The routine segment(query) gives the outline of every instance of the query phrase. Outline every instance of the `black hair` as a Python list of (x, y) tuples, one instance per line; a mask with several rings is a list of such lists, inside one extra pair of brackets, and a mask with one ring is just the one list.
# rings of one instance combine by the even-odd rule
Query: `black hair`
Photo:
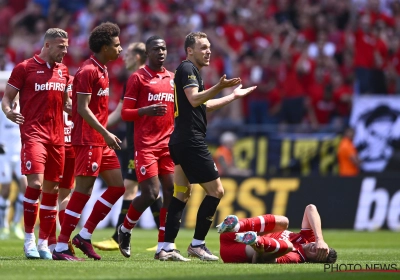
[(337, 254), (336, 250), (332, 249), (334, 248), (329, 248), (329, 252), (326, 260), (324, 263), (335, 263), (337, 259)]
[(150, 37), (149, 37), (146, 42), (145, 44), (146, 46), (146, 50), (148, 50), (151, 43), (156, 40), (161, 40), (165, 41), (164, 40), (161, 36), (155, 35)]
[(109, 22), (105, 22), (94, 28), (91, 33), (89, 39), (89, 48), (95, 53), (99, 53), (104, 45), (108, 46), (112, 43), (112, 39), (119, 36), (120, 32), (120, 29), (117, 24), (116, 24)]

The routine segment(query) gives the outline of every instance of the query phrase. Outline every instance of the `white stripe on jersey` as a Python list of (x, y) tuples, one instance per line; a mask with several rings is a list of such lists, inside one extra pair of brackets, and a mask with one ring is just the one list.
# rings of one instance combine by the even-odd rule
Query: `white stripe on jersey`
[(9, 83), (6, 83), (9, 85), (19, 91), (20, 89)]

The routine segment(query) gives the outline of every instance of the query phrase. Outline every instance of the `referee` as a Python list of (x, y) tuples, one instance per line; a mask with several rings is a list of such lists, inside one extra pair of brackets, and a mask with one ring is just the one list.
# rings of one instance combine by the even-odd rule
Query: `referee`
[[(209, 65), (211, 52), (210, 43), (205, 33), (199, 32), (192, 32), (185, 37), (185, 51), (188, 58), (180, 64), (175, 73), (175, 121), (174, 130), (170, 138), (169, 147), (171, 156), (175, 164), (174, 175), (174, 196), (171, 201), (168, 211), (163, 249), (159, 256), (159, 260), (186, 261), (190, 260), (180, 255), (179, 251), (174, 250), (175, 246), (174, 242), (179, 230), (182, 213), (189, 198), (193, 184), (200, 184), (205, 191), (206, 195), (200, 206), (198, 211), (194, 237), (188, 248), (188, 255), (206, 261), (217, 261), (218, 257), (212, 254), (205, 245), (205, 239), (213, 220), (218, 205), (224, 193), (223, 187), (220, 180), (217, 168), (205, 142), (206, 130), (207, 125), (206, 112), (215, 110), (224, 106), (237, 99), (245, 96), (254, 90), (255, 86), (242, 90), (240, 78), (227, 79), (225, 74), (216, 85), (206, 91), (200, 72), (201, 68)], [(222, 89), (239, 85), (231, 94), (218, 99), (213, 99)]]

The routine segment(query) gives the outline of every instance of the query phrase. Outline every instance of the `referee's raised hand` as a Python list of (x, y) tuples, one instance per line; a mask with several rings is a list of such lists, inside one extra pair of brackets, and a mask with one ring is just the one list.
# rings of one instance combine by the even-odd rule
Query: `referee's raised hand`
[(220, 79), (218, 86), (222, 88), (227, 88), (235, 86), (240, 84), (241, 83), (241, 79), (239, 78), (226, 79), (226, 74), (224, 74)]
[(243, 97), (247, 95), (253, 91), (258, 87), (256, 86), (249, 87), (247, 88), (242, 88), (242, 84), (241, 84), (236, 88), (235, 88), (233, 92), (234, 96), (235, 99)]

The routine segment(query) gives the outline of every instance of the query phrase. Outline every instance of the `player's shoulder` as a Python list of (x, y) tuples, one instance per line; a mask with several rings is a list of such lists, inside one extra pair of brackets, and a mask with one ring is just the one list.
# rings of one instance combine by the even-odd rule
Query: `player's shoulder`
[(184, 60), (184, 62), (183, 60), (179, 66), (178, 65), (177, 71), (182, 70), (180, 71), (184, 70), (189, 71), (187, 70), (192, 71), (196, 69), (196, 68), (193, 64), (193, 63), (188, 60)]
[(26, 59), (19, 63), (13, 68), (15, 69), (22, 68), (26, 68), (28, 66), (33, 66), (37, 65), (37, 64), (34, 59), (33, 57)]
[(75, 76), (78, 76), (84, 74), (97, 73), (97, 67), (92, 63), (90, 59), (84, 61), (82, 65), (81, 65), (77, 71)]
[(139, 69), (130, 75), (128, 79), (127, 84), (129, 84), (135, 81), (138, 81), (143, 80), (146, 74), (145, 70), (144, 72), (143, 69), (143, 68), (141, 68)]
[(168, 75), (173, 79), (175, 77), (175, 73), (166, 69), (165, 69), (167, 77)]

